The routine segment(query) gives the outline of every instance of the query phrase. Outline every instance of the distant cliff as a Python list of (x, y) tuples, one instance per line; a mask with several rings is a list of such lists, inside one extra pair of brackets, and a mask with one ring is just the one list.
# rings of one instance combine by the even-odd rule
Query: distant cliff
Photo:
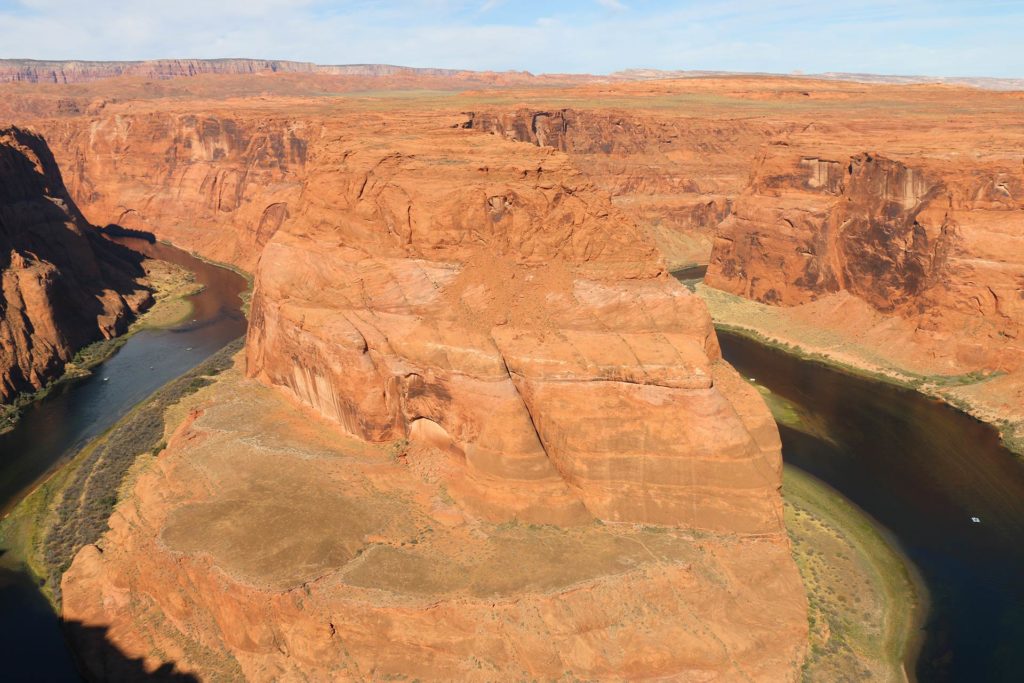
[(320, 65), (304, 62), (252, 59), (167, 59), (144, 61), (48, 61), (11, 59), (0, 61), (0, 82), (56, 83), (69, 84), (122, 76), (134, 76), (152, 79), (163, 79), (210, 74), (226, 74), (230, 75), (285, 72), (351, 76), (452, 76), (466, 72), (454, 70), (406, 67), (380, 64)]

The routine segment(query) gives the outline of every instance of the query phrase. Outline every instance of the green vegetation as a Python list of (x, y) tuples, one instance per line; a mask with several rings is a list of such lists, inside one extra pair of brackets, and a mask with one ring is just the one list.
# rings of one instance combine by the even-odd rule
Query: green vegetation
[(1024, 456), (1024, 423), (1018, 422), (1013, 422), (1006, 420), (997, 423), (1003, 442), (1008, 449), (1019, 455)]
[(793, 543), (793, 555), (807, 590), (810, 649), (803, 672), (805, 681), (872, 680), (905, 681), (904, 664), (916, 655), (918, 625), (923, 614), (924, 590), (900, 554), (879, 532), (870, 518), (826, 484), (799, 470), (787, 466), (784, 471), (783, 490), (787, 528)]
[(95, 543), (108, 528), (108, 520), (119, 499), (119, 492), (137, 458), (158, 453), (164, 444), (164, 413), (170, 406), (212, 382), (210, 378), (232, 366), (232, 358), (241, 348), (244, 340), (240, 338), (225, 347), (192, 370), (167, 384), (137, 406), (110, 429), (85, 447), (19, 504), (0, 524), (0, 547), (19, 558), (39, 580), (43, 591), (57, 607), (60, 600), (60, 578), (80, 549), (87, 544)]
[(773, 392), (766, 387), (753, 382), (754, 386), (761, 394), (769, 408), (776, 422), (814, 437), (826, 442), (835, 443), (828, 431), (827, 419)]
[(23, 409), (35, 402), (43, 399), (60, 386), (89, 376), (91, 369), (109, 358), (127, 342), (128, 334), (116, 338), (97, 341), (83, 348), (66, 364), (62, 375), (37, 391), (20, 393), (11, 403), (0, 406), (0, 434), (9, 431), (15, 427)]
[[(190, 315), (192, 307), (187, 298), (202, 291), (202, 287), (195, 283), (193, 273), (182, 267), (167, 263), (155, 261), (165, 267), (158, 269), (159, 274), (151, 282), (156, 300), (153, 306), (133, 321), (128, 330), (120, 336), (95, 342), (80, 349), (72, 359), (66, 363), (62, 374), (37, 391), (21, 393), (8, 404), (0, 405), (0, 435), (14, 428), (24, 408), (44, 398), (63, 384), (74, 382), (89, 376), (93, 368), (110, 358), (124, 345), (133, 334), (143, 329), (173, 326)], [(243, 273), (249, 282), (251, 292), (252, 278)]]

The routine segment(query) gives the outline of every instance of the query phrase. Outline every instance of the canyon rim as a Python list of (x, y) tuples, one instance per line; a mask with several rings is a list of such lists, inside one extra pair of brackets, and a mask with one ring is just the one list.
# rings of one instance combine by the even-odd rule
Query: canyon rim
[[(784, 505), (779, 403), (724, 359), (716, 325), (929, 393), (998, 428), (1007, 447), (1020, 453), (1024, 425), (1024, 94), (964, 84), (653, 72), (569, 76), (256, 60), (81, 62), (0, 60), (0, 397), (6, 404), (49, 385), (86, 344), (121, 334), (153, 301), (138, 255), (106, 236), (130, 234), (168, 243), (251, 278), (245, 341), (159, 411), (158, 438), (131, 453), (131, 466), (102, 489), (109, 504), (97, 533), (76, 540), (59, 563), (42, 551), (65, 517), (90, 503), (73, 489), (37, 488), (29, 566), (56, 578), (45, 584), (85, 677), (129, 681), (147, 675), (215, 680), (812, 680), (851, 661), (851, 679), (898, 680), (913, 674), (911, 633), (883, 660), (845, 643), (856, 636), (824, 628), (796, 523)], [(685, 285), (672, 272), (706, 265), (704, 283)], [(813, 516), (830, 543), (852, 537)]]

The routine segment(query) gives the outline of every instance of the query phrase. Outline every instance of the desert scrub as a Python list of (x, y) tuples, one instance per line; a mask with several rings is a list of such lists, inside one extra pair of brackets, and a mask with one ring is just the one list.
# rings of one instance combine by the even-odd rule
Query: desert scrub
[(37, 537), (39, 559), (33, 566), (44, 582), (44, 591), (57, 606), (60, 600), (60, 579), (81, 547), (95, 542), (109, 529), (108, 520), (118, 501), (118, 491), (137, 457), (156, 453), (164, 440), (164, 414), (168, 407), (212, 382), (210, 378), (232, 366), (232, 358), (241, 348), (243, 340), (239, 339), (229, 344), (195, 368), (167, 384), (141, 403), (104, 434), (88, 445), (73, 458), (57, 490), (48, 492), (52, 502), (47, 507), (46, 518), (38, 520), (44, 527)]
[(920, 621), (926, 611), (927, 592), (909, 561), (883, 537), (868, 517), (838, 493), (812, 476), (787, 465), (782, 476), (786, 525), (792, 544), (792, 553), (807, 592), (808, 602), (809, 651), (803, 670), (804, 681), (858, 680), (905, 681), (904, 662), (915, 658)]

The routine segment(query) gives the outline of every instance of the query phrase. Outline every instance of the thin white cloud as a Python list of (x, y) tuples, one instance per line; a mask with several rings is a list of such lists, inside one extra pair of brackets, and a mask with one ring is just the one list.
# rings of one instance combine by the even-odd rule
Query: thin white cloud
[[(1024, 77), (1024, 52), (1018, 45), (1024, 30), (1024, 11), (1008, 5), (999, 13), (935, 4), (934, 0), (867, 0), (838, 7), (808, 0), (781, 0), (777, 4), (753, 0), (637, 2), (629, 0), (577, 0), (573, 3), (484, 0), (231, 0), (138, 0), (132, 1), (25, 0), (17, 4), (0, 0), (0, 57), (48, 59), (147, 59), (169, 57), (248, 57), (301, 60), (328, 64), (373, 62), (487, 70), (524, 69), (536, 72), (578, 72), (603, 73), (631, 67), (789, 72), (843, 71)], [(627, 12), (600, 12), (597, 1), (628, 6)]]
[(595, 0), (597, 4), (607, 9), (615, 11), (623, 11), (627, 9), (627, 6), (623, 4), (620, 0)]

